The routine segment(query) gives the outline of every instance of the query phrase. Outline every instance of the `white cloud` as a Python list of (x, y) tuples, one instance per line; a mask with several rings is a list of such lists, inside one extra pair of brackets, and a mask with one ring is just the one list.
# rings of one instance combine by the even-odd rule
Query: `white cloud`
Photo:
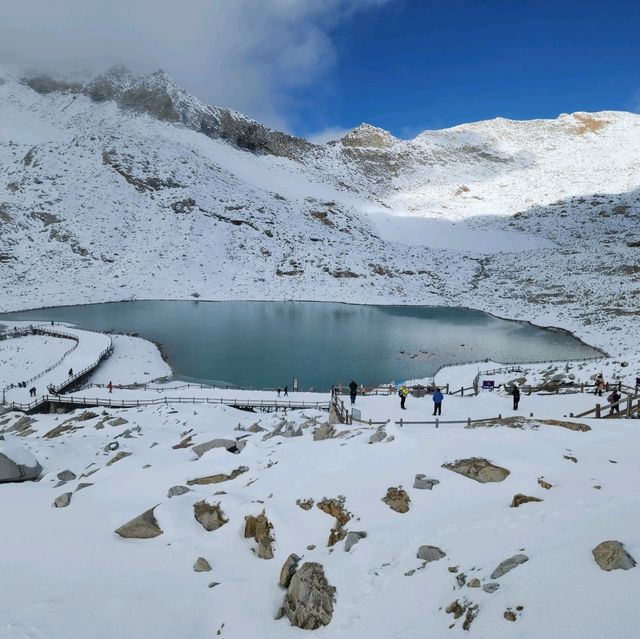
[(332, 141), (341, 139), (341, 138), (352, 129), (348, 129), (337, 127), (329, 127), (317, 132), (306, 136), (309, 141), (318, 144), (323, 144)]
[(0, 17), (0, 58), (38, 69), (70, 73), (96, 73), (115, 63), (124, 63), (135, 71), (146, 72), (162, 68), (195, 94), (213, 103), (237, 109), (275, 126), (282, 126), (292, 90), (317, 82), (336, 63), (336, 52), (331, 39), (331, 29), (357, 12), (378, 7), (394, 0), (183, 0), (179, 2), (172, 0), (4, 0)]

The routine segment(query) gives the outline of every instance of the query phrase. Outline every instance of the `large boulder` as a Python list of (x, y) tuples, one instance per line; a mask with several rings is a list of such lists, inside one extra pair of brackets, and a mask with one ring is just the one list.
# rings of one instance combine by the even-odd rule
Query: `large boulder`
[(509, 470), (495, 465), (483, 458), (468, 458), (457, 460), (454, 462), (443, 464), (442, 467), (472, 479), (481, 483), (496, 482), (502, 481), (510, 474)]
[(332, 618), (336, 589), (329, 584), (324, 574), (322, 565), (314, 562), (306, 562), (295, 573), (291, 579), (282, 605), (277, 618), (287, 616), (292, 625), (300, 628), (313, 630), (329, 624)]
[(636, 566), (636, 561), (625, 549), (621, 542), (614, 540), (608, 540), (601, 543), (592, 550), (593, 555), (596, 562), (602, 570), (609, 571), (619, 569), (627, 570)]
[(129, 538), (144, 539), (157, 537), (163, 533), (155, 517), (154, 512), (155, 506), (126, 523), (115, 531), (119, 535), (124, 538)]
[(23, 447), (8, 440), (0, 441), (0, 483), (9, 482), (18, 482), (30, 480), (35, 480), (39, 477), (42, 470), (41, 466), (33, 454)]

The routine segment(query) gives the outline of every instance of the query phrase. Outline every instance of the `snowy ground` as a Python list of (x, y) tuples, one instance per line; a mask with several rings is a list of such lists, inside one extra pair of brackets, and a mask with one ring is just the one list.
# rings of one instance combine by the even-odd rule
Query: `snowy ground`
[[(1, 635), (7, 639), (85, 637), (137, 639), (143, 634), (161, 638), (248, 637), (299, 637), (301, 631), (273, 618), (285, 592), (277, 584), (281, 565), (291, 552), (323, 565), (329, 582), (338, 589), (333, 622), (313, 636), (373, 639), (466, 636), (461, 623), (443, 610), (456, 599), (480, 605), (468, 635), (479, 637), (615, 639), (632, 636), (640, 617), (635, 601), (640, 584), (640, 569), (605, 573), (595, 564), (590, 550), (603, 540), (620, 539), (631, 554), (639, 558), (640, 476), (634, 450), (640, 443), (636, 421), (587, 421), (593, 430), (583, 432), (547, 425), (522, 430), (503, 427), (467, 429), (457, 425), (385, 427), (393, 441), (367, 444), (374, 429), (345, 428), (342, 437), (314, 442), (312, 416), (325, 423), (326, 413), (290, 414), (287, 419), (305, 427), (301, 437), (263, 439), (264, 432), (248, 434), (246, 446), (238, 455), (216, 448), (198, 459), (189, 448), (172, 449), (188, 433), (196, 444), (217, 437), (236, 438), (247, 434), (234, 429), (257, 424), (271, 432), (282, 415), (254, 415), (223, 407), (165, 407), (111, 411), (83, 421), (66, 422), (79, 414), (37, 416), (28, 437), (4, 436), (30, 448), (44, 466), (44, 477), (36, 483), (2, 485), (0, 507), (10, 525), (4, 527), (0, 570), (12, 583), (0, 599)], [(346, 553), (342, 542), (329, 549), (326, 541), (335, 520), (314, 507), (307, 513), (296, 505), (297, 499), (341, 496), (353, 517), (346, 528), (366, 532), (368, 536)], [(481, 484), (442, 468), (442, 463), (479, 455), (512, 472), (502, 483)], [(275, 559), (263, 560), (254, 555), (255, 542), (243, 538), (244, 517), (264, 510), (274, 527)], [(155, 514), (164, 533), (155, 539), (124, 540), (113, 530), (158, 503)], [(188, 494), (167, 499), (168, 488), (207, 474), (227, 473), (241, 466), (249, 469), (234, 480), (211, 486), (195, 486)], [(217, 531), (206, 532), (193, 517), (193, 504), (202, 499), (221, 506), (229, 522)], [(567, 413), (569, 397), (531, 398), (526, 403), (536, 415)], [(408, 514), (393, 512), (381, 500), (390, 486), (404, 486), (411, 500)], [(471, 412), (506, 410), (506, 400), (495, 395), (465, 400)], [(488, 576), (502, 560), (523, 551), (530, 559), (497, 581)], [(447, 557), (423, 568), (415, 553), (421, 544), (439, 546)], [(456, 583), (460, 573), (484, 583), (498, 581), (500, 589), (492, 594)], [(416, 472), (441, 481), (432, 491), (412, 489)], [(62, 493), (75, 490), (81, 481), (91, 485), (73, 494), (69, 507), (56, 509), (51, 502)], [(538, 496), (545, 501), (509, 508), (514, 493)], [(372, 417), (389, 415), (389, 397), (368, 405)], [(56, 472), (70, 468), (79, 478), (57, 488)], [(198, 555), (209, 560), (211, 573), (194, 573), (192, 567)], [(77, 428), (50, 439), (42, 435), (65, 422)], [(504, 611), (524, 606), (515, 623), (503, 619)], [(8, 414), (0, 422), (8, 430), (20, 415)], [(408, 399), (408, 416), (419, 410), (419, 400)], [(537, 484), (541, 476), (554, 487), (546, 491)], [(455, 412), (454, 402), (445, 398), (445, 413)], [(118, 452), (132, 455), (106, 466)], [(117, 416), (128, 421), (116, 427), (107, 422)], [(120, 443), (117, 451), (104, 452), (112, 442)]]

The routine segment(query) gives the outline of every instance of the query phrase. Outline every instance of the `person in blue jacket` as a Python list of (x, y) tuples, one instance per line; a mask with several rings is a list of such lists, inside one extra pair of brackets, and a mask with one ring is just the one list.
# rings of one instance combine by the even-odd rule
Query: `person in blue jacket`
[(441, 415), (441, 411), (442, 403), (444, 397), (442, 393), (438, 387), (433, 394), (432, 398), (434, 403), (434, 410), (433, 415)]

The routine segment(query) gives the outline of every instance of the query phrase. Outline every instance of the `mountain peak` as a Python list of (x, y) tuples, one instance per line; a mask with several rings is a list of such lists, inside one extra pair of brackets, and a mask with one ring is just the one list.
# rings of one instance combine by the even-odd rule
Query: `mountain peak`
[(378, 148), (388, 148), (393, 146), (398, 140), (389, 132), (381, 128), (365, 123), (363, 123), (353, 129), (344, 136), (341, 141), (344, 146)]

